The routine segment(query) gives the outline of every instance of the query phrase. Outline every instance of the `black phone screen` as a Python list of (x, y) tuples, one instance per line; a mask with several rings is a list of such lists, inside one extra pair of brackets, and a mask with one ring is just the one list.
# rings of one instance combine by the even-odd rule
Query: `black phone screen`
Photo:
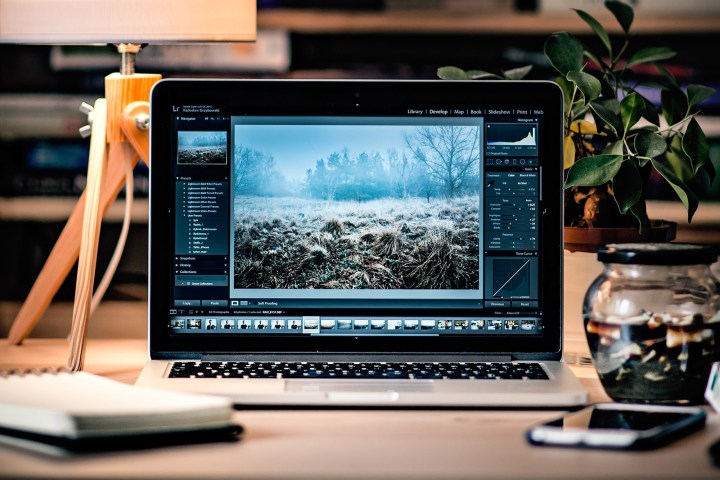
[(548, 426), (577, 429), (604, 429), (625, 430), (644, 431), (663, 426), (670, 425), (692, 416), (692, 414), (685, 412), (622, 410), (591, 408), (568, 414), (564, 417), (548, 423)]

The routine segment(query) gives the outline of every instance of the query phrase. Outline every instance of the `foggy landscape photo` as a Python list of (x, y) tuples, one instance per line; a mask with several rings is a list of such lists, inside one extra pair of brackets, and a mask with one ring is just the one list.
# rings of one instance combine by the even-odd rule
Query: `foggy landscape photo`
[(227, 132), (221, 131), (180, 131), (178, 134), (178, 164), (227, 164)]
[(262, 125), (236, 125), (235, 132), (236, 145), (233, 152), (234, 222), (234, 288), (332, 289), (477, 289), (479, 285), (479, 210), (480, 132), (477, 126)]

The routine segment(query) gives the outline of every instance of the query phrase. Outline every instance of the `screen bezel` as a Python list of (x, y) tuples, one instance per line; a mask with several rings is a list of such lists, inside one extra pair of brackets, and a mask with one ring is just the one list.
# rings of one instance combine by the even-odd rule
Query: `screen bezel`
[[(448, 81), (352, 80), (171, 80), (158, 82), (151, 94), (150, 201), (149, 327), (151, 358), (196, 356), (200, 353), (283, 352), (424, 352), (479, 354), (514, 354), (517, 359), (559, 359), (562, 339), (562, 151), (563, 121), (562, 92), (555, 83), (542, 81)], [(543, 250), (540, 265), (544, 290), (543, 311), (544, 333), (539, 336), (402, 336), (306, 336), (205, 334), (201, 335), (172, 335), (167, 323), (172, 297), (172, 262), (166, 246), (173, 243), (169, 235), (172, 222), (172, 194), (174, 183), (170, 168), (173, 105), (224, 105), (233, 115), (249, 113), (270, 116), (319, 114), (346, 116), (361, 115), (396, 116), (403, 108), (442, 105), (468, 105), (478, 108), (526, 108), (543, 110), (542, 144), (544, 157), (541, 181), (542, 198), (539, 213), (542, 217), (541, 243)]]

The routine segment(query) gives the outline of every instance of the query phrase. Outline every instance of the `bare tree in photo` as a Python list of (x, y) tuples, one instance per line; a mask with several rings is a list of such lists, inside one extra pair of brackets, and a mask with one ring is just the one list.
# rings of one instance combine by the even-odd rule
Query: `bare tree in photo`
[(411, 185), (417, 164), (413, 162), (404, 152), (401, 157), (397, 150), (393, 148), (388, 152), (387, 159), (392, 190), (395, 197), (404, 199), (409, 198), (411, 192)]
[(257, 181), (260, 171), (260, 161), (261, 153), (239, 145), (235, 147), (235, 160), (233, 164), (234, 172), (235, 191), (239, 194), (246, 194), (256, 189), (257, 185)]
[(413, 154), (414, 159), (425, 166), (430, 176), (441, 189), (446, 198), (454, 198), (465, 193), (468, 189), (472, 191), (477, 188), (472, 183), (478, 180), (480, 155), (480, 127), (466, 126), (444, 125), (446, 126), (428, 126), (418, 127), (414, 132), (404, 135), (406, 144)]
[(285, 181), (281, 174), (277, 171), (275, 160), (272, 155), (239, 145), (235, 147), (235, 160), (233, 163), (233, 174), (236, 194), (248, 194), (265, 195), (279, 189), (279, 185)]

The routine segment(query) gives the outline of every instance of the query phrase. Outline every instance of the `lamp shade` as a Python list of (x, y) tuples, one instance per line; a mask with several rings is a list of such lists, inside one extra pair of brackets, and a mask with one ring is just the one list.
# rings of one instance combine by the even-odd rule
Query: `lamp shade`
[(99, 43), (182, 43), (252, 41), (256, 39), (256, 0), (0, 0), (0, 43), (80, 44)]

